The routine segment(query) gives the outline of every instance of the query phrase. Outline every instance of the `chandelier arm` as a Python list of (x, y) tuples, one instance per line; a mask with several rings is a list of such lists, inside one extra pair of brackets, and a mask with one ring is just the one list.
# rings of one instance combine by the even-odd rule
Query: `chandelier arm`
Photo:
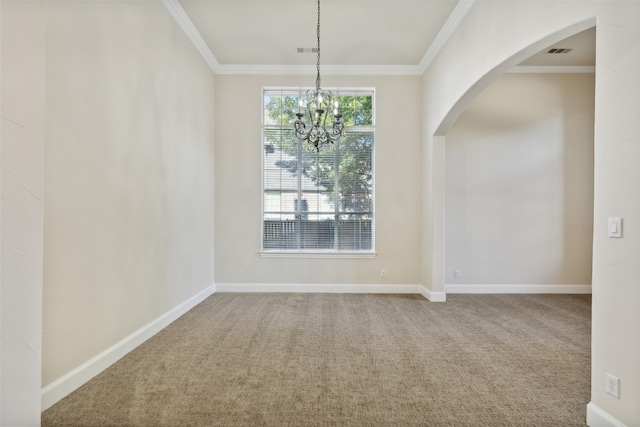
[(296, 137), (299, 139), (303, 140), (307, 140), (312, 129), (310, 129), (307, 131), (305, 126), (302, 123), (302, 127), (297, 127), (296, 130)]

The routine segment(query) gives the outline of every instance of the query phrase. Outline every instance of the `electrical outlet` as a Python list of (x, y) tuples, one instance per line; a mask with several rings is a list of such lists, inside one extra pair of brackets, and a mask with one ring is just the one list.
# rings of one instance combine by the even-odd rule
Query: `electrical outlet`
[(456, 278), (460, 278), (461, 276), (461, 271), (459, 269), (455, 269), (454, 272), (454, 277)]
[(606, 375), (606, 392), (616, 398), (619, 398), (619, 390), (620, 382), (619, 378), (616, 377), (608, 373)]
[(385, 271), (384, 269), (380, 271), (380, 278), (386, 278), (386, 269)]

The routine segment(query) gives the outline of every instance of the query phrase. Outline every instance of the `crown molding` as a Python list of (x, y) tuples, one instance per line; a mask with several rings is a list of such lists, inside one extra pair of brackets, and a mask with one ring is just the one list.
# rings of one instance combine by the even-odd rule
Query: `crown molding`
[[(232, 64), (220, 64), (217, 60), (200, 34), (180, 4), (178, 0), (160, 0), (166, 9), (188, 38), (210, 68), (215, 74), (238, 75), (313, 75), (317, 72), (315, 66), (307, 65), (254, 65)], [(418, 65), (332, 65), (322, 66), (323, 75), (358, 76), (413, 76), (422, 75), (433, 60), (442, 49), (461, 21), (476, 0), (458, 0), (457, 4), (431, 45)]]
[[(417, 66), (405, 65), (327, 65), (321, 67), (323, 77), (327, 75), (342, 76), (395, 76), (420, 75), (422, 74)], [(216, 74), (231, 75), (315, 75), (317, 71), (315, 65), (261, 65), (223, 64), (217, 68)]]
[(459, 26), (464, 17), (474, 4), (476, 0), (458, 0), (458, 1), (454, 9), (447, 19), (434, 40), (429, 47), (418, 66), (419, 74), (423, 74), (436, 57), (444, 47), (451, 36)]
[[(327, 65), (322, 67), (323, 75), (344, 76), (417, 76), (422, 75), (444, 47), (476, 0), (458, 0), (457, 4), (418, 65)], [(180, 4), (178, 0), (161, 0), (162, 3), (213, 72), (222, 75), (316, 75), (316, 67), (312, 65), (266, 65), (220, 64)], [(516, 66), (509, 73), (556, 74), (582, 74), (595, 73), (595, 66)]]
[(542, 74), (584, 74), (595, 73), (595, 66), (517, 66), (508, 71), (508, 73), (519, 73)]
[(188, 38), (210, 68), (214, 73), (218, 73), (221, 66), (198, 31), (180, 4), (178, 0), (161, 0), (162, 3), (179, 26)]

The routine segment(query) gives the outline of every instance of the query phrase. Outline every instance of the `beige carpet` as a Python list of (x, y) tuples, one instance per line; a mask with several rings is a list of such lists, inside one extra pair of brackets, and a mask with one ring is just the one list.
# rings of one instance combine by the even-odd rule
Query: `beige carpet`
[(315, 294), (228, 294), (215, 294), (81, 388), (42, 414), (42, 426), (554, 426), (583, 426), (590, 393), (590, 295), (449, 295), (447, 303), (431, 303), (415, 295)]

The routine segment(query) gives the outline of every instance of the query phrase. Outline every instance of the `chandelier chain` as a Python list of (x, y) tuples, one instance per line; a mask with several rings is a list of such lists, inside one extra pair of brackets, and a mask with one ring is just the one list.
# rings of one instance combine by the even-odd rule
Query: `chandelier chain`
[(320, 72), (320, 0), (318, 0), (317, 5), (317, 70), (316, 89), (319, 90), (321, 85)]

